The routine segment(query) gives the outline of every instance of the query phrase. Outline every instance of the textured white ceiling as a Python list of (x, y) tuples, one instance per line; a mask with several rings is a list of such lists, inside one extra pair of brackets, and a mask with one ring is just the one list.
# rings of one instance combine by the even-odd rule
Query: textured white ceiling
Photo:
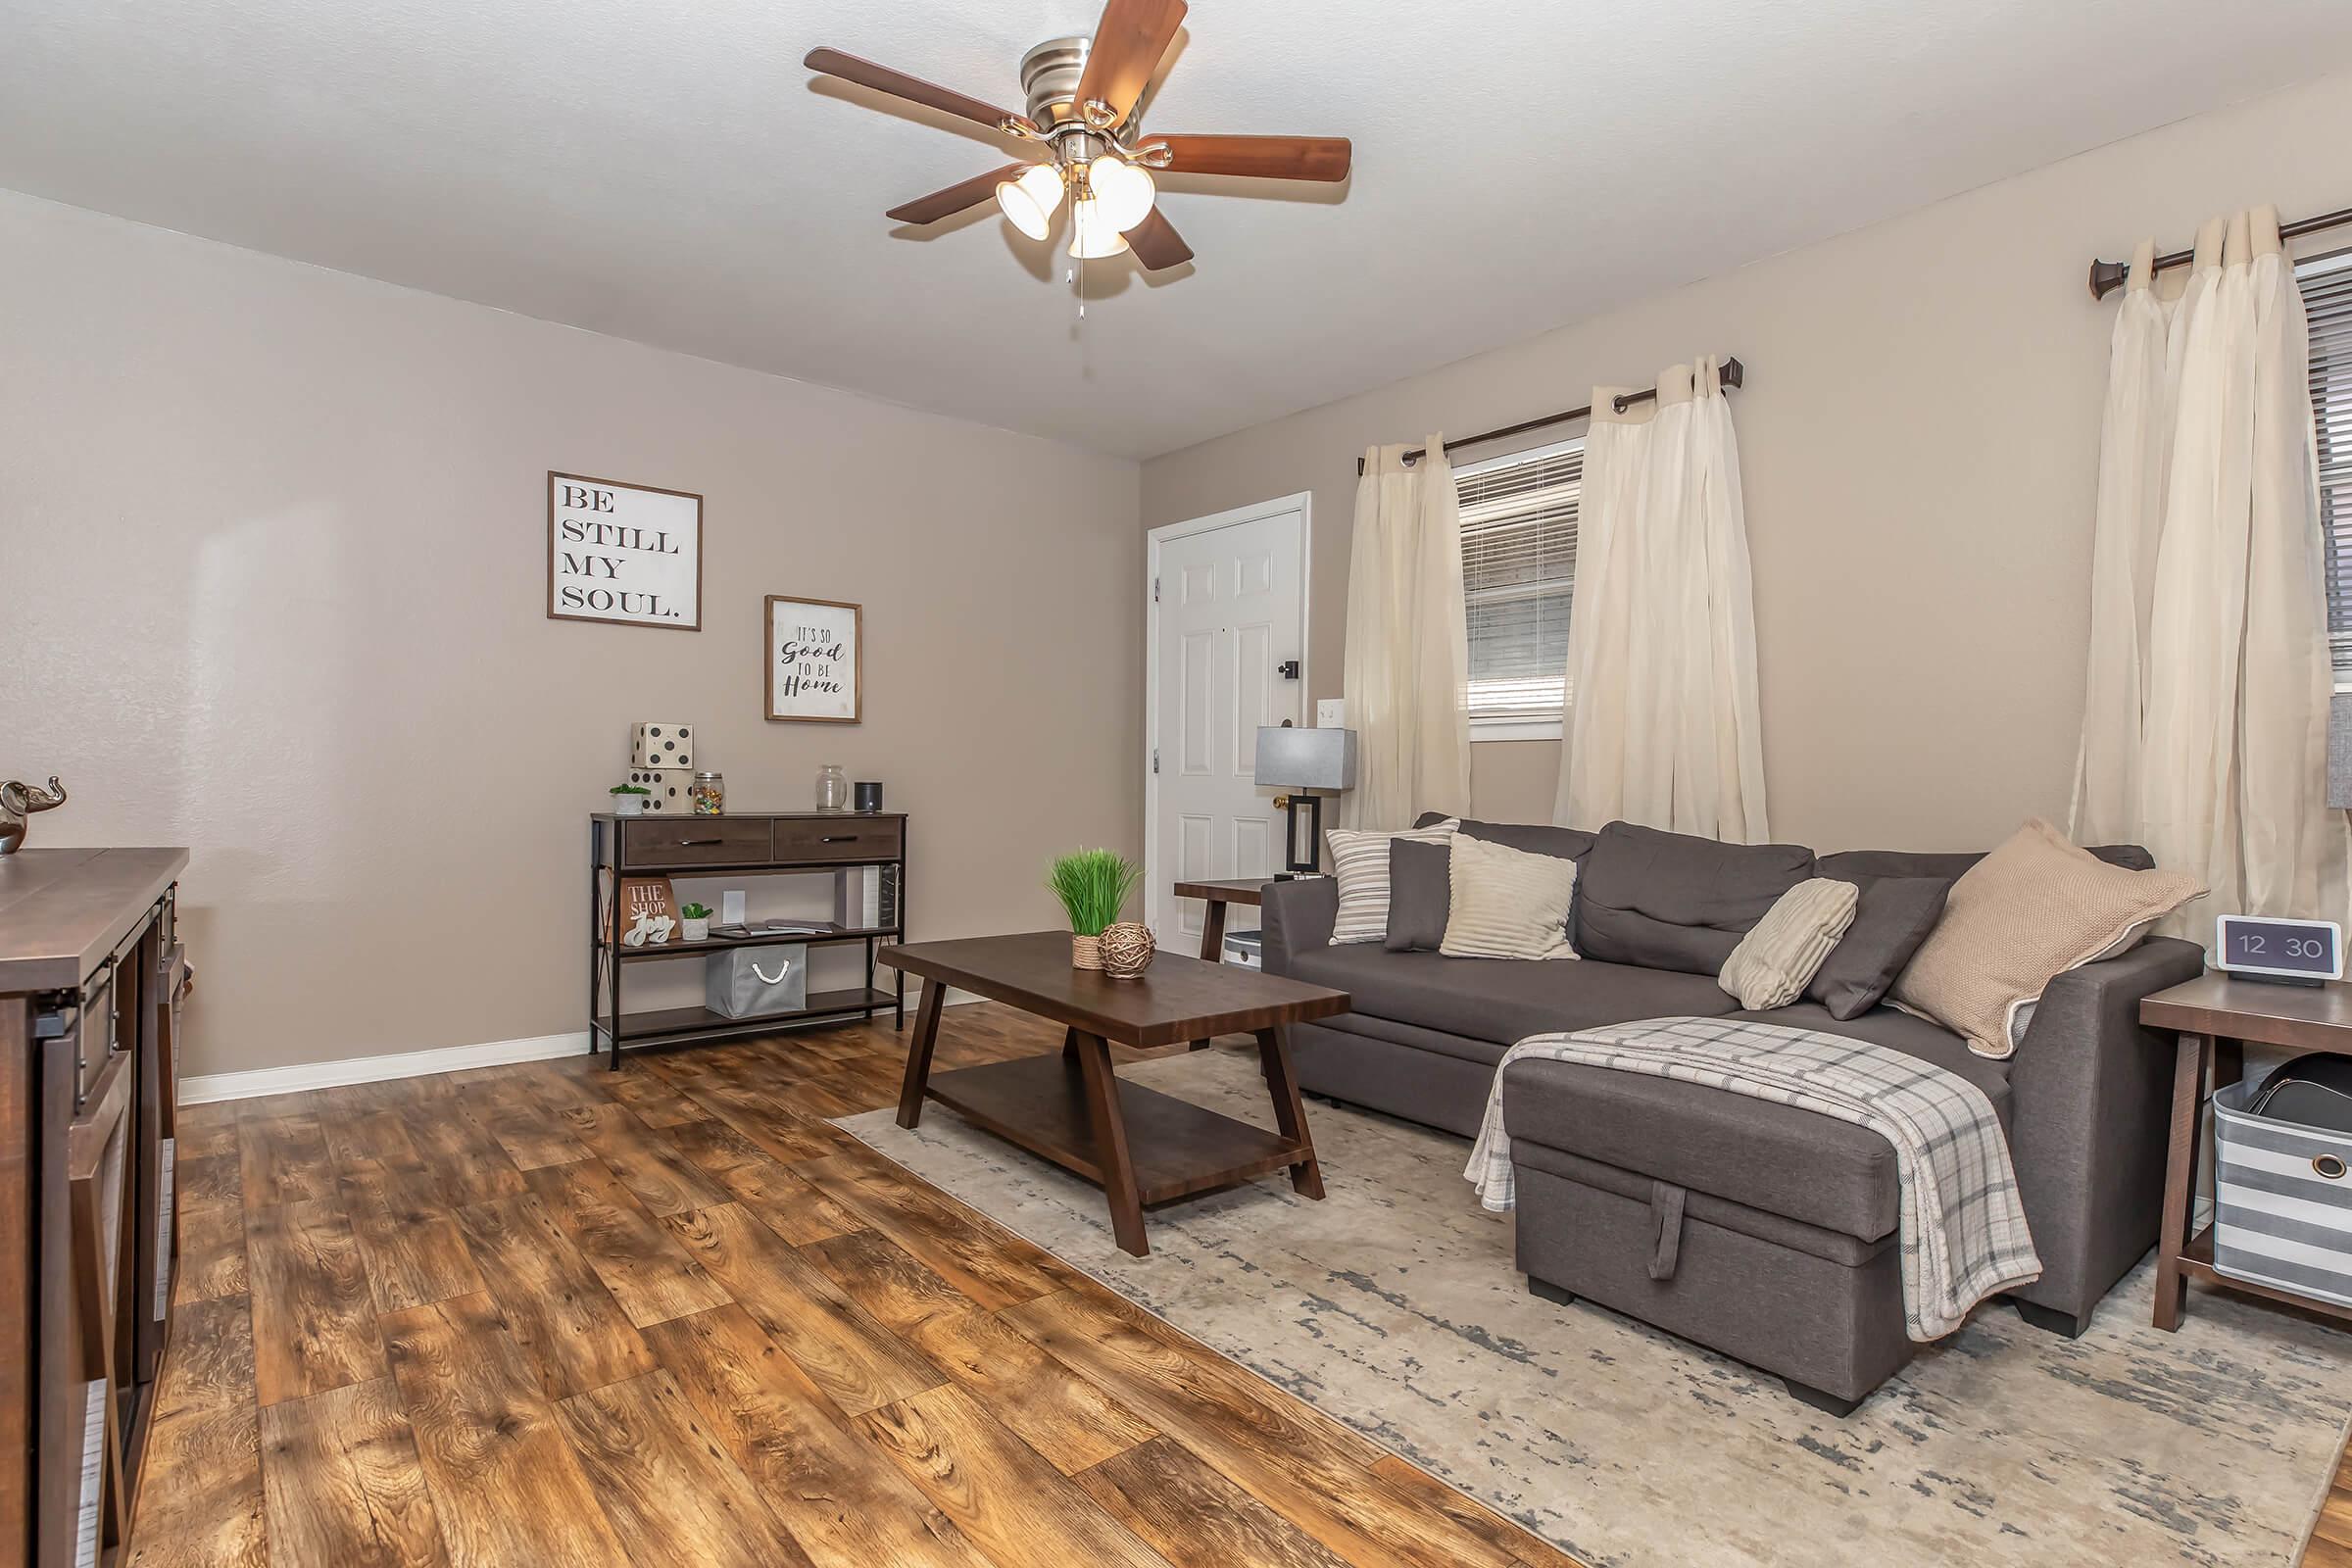
[(1147, 122), (1159, 130), (1344, 134), (1355, 140), (1355, 175), (1341, 188), (1165, 180), (1163, 208), (1200, 254), (1193, 266), (1148, 278), (1126, 259), (1090, 266), (1084, 331), (1061, 269), (986, 208), (923, 233), (894, 229), (882, 210), (1007, 159), (988, 132), (808, 76), (800, 57), (825, 43), (1015, 108), (1019, 55), (1046, 36), (1092, 29), (1092, 0), (896, 0), (887, 6), (770, 0), (0, 0), (0, 185), (563, 322), (1134, 456), (1149, 456), (1418, 371), (2352, 60), (2352, 5), (2343, 0), (1197, 0)]

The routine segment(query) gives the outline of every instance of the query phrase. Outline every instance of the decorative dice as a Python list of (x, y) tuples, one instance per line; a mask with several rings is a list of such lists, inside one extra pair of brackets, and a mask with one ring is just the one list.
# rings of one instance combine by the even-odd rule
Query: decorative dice
[(646, 769), (693, 769), (692, 726), (664, 721), (636, 723), (633, 727), (632, 767)]
[(691, 814), (693, 808), (691, 797), (694, 770), (690, 768), (636, 768), (629, 771), (626, 782), (651, 791), (642, 808), (644, 814)]

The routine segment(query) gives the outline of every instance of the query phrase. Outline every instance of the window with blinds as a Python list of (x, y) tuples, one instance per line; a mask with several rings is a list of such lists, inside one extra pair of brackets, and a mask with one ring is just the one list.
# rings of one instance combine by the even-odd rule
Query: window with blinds
[(2328, 623), (2335, 679), (2339, 689), (2352, 688), (2352, 252), (2306, 261), (2297, 272), (2310, 322), (2310, 394), (2315, 416), (2319, 470), (2319, 508), (2324, 539)]
[(1469, 661), (1468, 711), (1474, 720), (1558, 720), (1562, 715), (1585, 443), (1579, 440), (1460, 467), (1455, 473), (1460, 509)]

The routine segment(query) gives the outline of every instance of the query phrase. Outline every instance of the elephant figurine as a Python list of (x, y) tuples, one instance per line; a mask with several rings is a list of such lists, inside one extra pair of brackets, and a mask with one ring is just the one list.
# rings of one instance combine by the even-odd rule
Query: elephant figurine
[(10, 855), (22, 845), (28, 829), (28, 818), (33, 813), (54, 808), (66, 803), (68, 796), (58, 776), (52, 774), (47, 789), (16, 780), (0, 782), (0, 856)]

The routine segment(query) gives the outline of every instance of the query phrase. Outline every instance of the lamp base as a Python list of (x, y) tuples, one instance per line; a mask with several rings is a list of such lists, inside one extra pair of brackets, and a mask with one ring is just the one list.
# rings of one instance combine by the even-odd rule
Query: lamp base
[[(1322, 832), (1320, 824), (1321, 797), (1294, 790), (1288, 797), (1285, 858), (1288, 872), (1294, 874), (1318, 874)], [(1306, 808), (1308, 857), (1302, 860), (1297, 856), (1301, 802)]]

